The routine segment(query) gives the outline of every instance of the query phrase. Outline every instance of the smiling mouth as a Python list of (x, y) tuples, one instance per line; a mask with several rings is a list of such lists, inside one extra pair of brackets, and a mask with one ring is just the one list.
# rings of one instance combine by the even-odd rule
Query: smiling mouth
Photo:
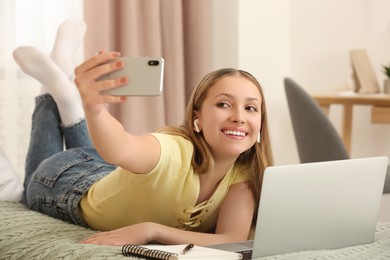
[(246, 132), (238, 131), (228, 130), (224, 130), (223, 132), (224, 134), (234, 136), (244, 137), (248, 134)]

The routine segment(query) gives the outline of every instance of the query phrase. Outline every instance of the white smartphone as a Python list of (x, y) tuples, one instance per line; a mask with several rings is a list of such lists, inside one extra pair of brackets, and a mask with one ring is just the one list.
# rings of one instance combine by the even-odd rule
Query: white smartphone
[(163, 88), (164, 58), (158, 57), (122, 57), (117, 59), (124, 61), (125, 65), (123, 69), (107, 74), (99, 78), (98, 80), (114, 79), (123, 76), (128, 76), (128, 84), (102, 91), (100, 93), (117, 96), (157, 96), (162, 94)]

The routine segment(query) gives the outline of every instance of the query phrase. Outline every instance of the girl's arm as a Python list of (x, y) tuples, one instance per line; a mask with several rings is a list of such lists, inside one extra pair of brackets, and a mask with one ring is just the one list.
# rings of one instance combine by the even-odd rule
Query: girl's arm
[(149, 135), (137, 136), (129, 134), (124, 128), (122, 124), (111, 115), (106, 108), (106, 104), (123, 103), (127, 98), (100, 94), (100, 91), (120, 86), (127, 83), (129, 79), (127, 77), (123, 77), (112, 80), (97, 81), (98, 78), (105, 74), (124, 68), (124, 62), (115, 59), (121, 55), (117, 52), (100, 52), (80, 65), (75, 70), (75, 82), (80, 93), (85, 113), (88, 129), (92, 142), (101, 156), (108, 162), (122, 167), (132, 172), (139, 173), (147, 173), (157, 164), (160, 154), (160, 146), (157, 140), (153, 136)]
[(198, 245), (207, 245), (240, 241), (247, 240), (250, 230), (254, 207), (254, 201), (252, 193), (245, 182), (232, 185), (226, 197), (221, 206), (218, 218), (215, 234), (189, 231), (182, 230), (155, 223), (146, 222), (110, 231), (98, 233), (80, 242), (82, 243), (101, 244), (108, 245), (141, 244), (146, 244), (152, 241), (163, 244), (183, 244), (192, 243)]

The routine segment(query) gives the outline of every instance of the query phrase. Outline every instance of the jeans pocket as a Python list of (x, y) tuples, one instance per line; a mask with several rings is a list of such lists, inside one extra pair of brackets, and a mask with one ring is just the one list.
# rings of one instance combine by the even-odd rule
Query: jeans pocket
[[(53, 188), (60, 176), (65, 172), (70, 171), (71, 168), (80, 163), (89, 161), (93, 160), (93, 156), (79, 149), (72, 149), (56, 154), (48, 158), (41, 163), (38, 167), (34, 175), (33, 180), (35, 182), (45, 186), (50, 189)], [(76, 170), (80, 173), (81, 168)], [(69, 181), (64, 180), (66, 184)], [(68, 176), (71, 178), (73, 176)]]

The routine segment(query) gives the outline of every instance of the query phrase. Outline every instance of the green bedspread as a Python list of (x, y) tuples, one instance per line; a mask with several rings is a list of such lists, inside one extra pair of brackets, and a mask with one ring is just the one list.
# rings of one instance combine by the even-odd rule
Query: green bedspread
[[(78, 241), (94, 233), (94, 231), (70, 224), (64, 222), (27, 209), (23, 204), (12, 202), (0, 202), (0, 259), (46, 259), (50, 260), (65, 259), (129, 259), (131, 258), (122, 256), (120, 247), (89, 245), (78, 244)], [(390, 259), (390, 222), (388, 223), (379, 223), (377, 227), (375, 242), (373, 243), (335, 250), (326, 250), (310, 251), (266, 257), (261, 259), (267, 260), (296, 259), (319, 259), (323, 260), (330, 259)]]
[(63, 259), (130, 259), (121, 255), (121, 247), (103, 246), (79, 244), (78, 241), (94, 233), (93, 231), (52, 218), (28, 209), (22, 203), (8, 202), (0, 202), (0, 259), (46, 259), (50, 260)]

